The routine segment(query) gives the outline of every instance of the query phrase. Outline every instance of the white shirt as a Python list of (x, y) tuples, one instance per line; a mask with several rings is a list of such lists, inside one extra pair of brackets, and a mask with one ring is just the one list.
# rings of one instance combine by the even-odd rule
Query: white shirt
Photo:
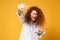
[[(27, 22), (24, 22), (25, 20), (23, 13), (21, 12), (17, 12), (17, 14), (19, 17), (22, 22), (22, 30), (20, 35), (19, 40), (38, 40), (39, 37), (40, 39), (43, 35), (44, 33), (45, 35), (45, 31), (43, 32), (39, 35), (36, 33), (34, 32), (38, 32), (38, 26), (37, 28), (36, 23), (27, 24)], [(18, 13), (19, 13), (21, 14), (19, 16)]]

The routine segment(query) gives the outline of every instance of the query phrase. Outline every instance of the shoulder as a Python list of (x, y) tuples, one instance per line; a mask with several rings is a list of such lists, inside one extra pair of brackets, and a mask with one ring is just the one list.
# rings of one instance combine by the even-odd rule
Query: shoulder
[(28, 23), (24, 21), (25, 22), (21, 24), (25, 26), (26, 25), (30, 25)]

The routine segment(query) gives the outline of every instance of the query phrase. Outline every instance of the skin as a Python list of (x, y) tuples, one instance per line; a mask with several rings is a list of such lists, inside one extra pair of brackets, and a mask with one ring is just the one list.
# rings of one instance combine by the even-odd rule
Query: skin
[(32, 22), (36, 20), (37, 16), (37, 14), (36, 10), (32, 10), (31, 15), (31, 20)]

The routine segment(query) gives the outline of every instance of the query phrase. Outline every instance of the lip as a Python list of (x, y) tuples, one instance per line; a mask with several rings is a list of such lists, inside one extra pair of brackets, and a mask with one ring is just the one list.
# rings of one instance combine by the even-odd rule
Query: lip
[(36, 17), (32, 17), (35, 18), (36, 20)]
[(32, 17), (35, 18), (37, 17)]

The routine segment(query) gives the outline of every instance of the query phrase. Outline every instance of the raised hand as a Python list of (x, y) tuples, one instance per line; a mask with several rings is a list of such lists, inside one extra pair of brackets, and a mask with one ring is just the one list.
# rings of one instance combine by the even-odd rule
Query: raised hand
[(26, 4), (27, 3), (24, 3), (20, 4), (17, 6), (18, 10), (23, 11), (23, 9), (27, 9), (28, 8)]

